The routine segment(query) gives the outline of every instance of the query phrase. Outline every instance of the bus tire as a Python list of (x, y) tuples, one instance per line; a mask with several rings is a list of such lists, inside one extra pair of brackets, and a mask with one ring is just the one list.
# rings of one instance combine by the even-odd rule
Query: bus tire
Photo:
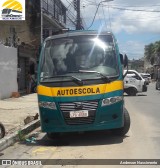
[(158, 85), (156, 81), (156, 90), (158, 90)]
[(50, 139), (56, 139), (60, 137), (60, 133), (47, 133), (47, 137)]
[(5, 128), (3, 124), (1, 122), (0, 125), (0, 139), (2, 139), (5, 135)]
[(137, 89), (133, 88), (129, 88), (128, 91), (128, 95), (131, 96), (136, 96), (137, 93)]
[(124, 107), (124, 126), (121, 128), (113, 129), (112, 132), (116, 135), (121, 136), (125, 136), (125, 133), (126, 135), (130, 128), (130, 117), (128, 112)]

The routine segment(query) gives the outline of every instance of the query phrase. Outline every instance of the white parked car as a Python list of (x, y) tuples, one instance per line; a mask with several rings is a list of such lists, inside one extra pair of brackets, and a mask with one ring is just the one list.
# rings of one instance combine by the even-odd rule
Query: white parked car
[[(124, 79), (124, 93), (125, 91), (128, 95), (132, 96), (136, 96), (137, 93), (146, 92), (147, 90), (147, 85), (145, 79), (142, 78), (142, 77), (137, 71), (133, 70), (128, 70), (128, 72)], [(124, 70), (124, 75), (126, 72), (126, 70)]]

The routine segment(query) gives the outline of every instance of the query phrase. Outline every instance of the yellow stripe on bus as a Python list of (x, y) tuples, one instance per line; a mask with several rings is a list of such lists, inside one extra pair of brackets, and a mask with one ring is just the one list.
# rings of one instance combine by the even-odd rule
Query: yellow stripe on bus
[(40, 95), (48, 96), (52, 97), (52, 96), (54, 97), (65, 96), (63, 97), (80, 96), (86, 96), (99, 94), (103, 94), (111, 92), (118, 90), (123, 90), (123, 81), (116, 81), (109, 83), (105, 84), (91, 85), (87, 86), (71, 87), (48, 87), (40, 85), (38, 86), (37, 93)]

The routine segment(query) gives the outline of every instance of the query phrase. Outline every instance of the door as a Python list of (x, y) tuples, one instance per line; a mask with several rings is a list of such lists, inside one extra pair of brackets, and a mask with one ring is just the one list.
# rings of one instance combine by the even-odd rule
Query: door
[(18, 91), (24, 91), (26, 88), (26, 69), (25, 71), (26, 67), (25, 69), (26, 65), (25, 67), (26, 63), (26, 58), (20, 57), (19, 58), (19, 65), (20, 71), (18, 75)]
[(142, 78), (139, 74), (134, 71), (130, 71), (132, 72), (128, 71), (128, 74), (131, 74), (130, 83), (130, 84), (134, 85), (137, 89), (138, 92), (142, 92), (143, 86), (143, 82)]

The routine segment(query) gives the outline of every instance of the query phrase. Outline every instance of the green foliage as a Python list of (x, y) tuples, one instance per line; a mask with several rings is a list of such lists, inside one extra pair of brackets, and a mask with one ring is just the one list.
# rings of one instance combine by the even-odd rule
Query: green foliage
[(155, 55), (156, 57), (157, 53), (160, 53), (160, 41), (156, 41), (155, 43), (152, 43), (148, 45), (146, 45), (144, 50), (145, 58), (153, 65), (155, 61)]

